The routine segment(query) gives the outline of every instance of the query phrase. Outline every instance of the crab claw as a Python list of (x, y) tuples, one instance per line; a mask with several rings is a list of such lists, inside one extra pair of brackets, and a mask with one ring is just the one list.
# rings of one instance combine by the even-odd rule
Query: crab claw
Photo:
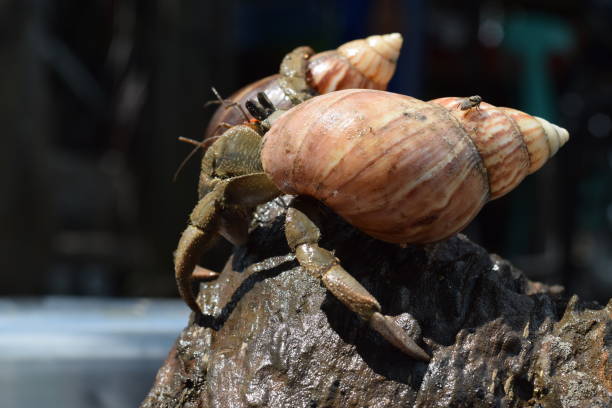
[(201, 310), (193, 293), (192, 286), (192, 273), (196, 267), (196, 263), (205, 248), (202, 242), (205, 238), (203, 231), (191, 225), (189, 225), (182, 234), (178, 247), (175, 253), (175, 276), (179, 293), (187, 305), (197, 314), (201, 314)]
[(378, 312), (374, 312), (369, 320), (370, 327), (379, 333), (388, 341), (406, 354), (412, 357), (426, 362), (430, 361), (430, 356), (420, 347), (414, 341), (391, 317), (383, 315)]
[(203, 267), (196, 265), (193, 272), (190, 278), (194, 281), (206, 281), (215, 279), (219, 277), (219, 273)]

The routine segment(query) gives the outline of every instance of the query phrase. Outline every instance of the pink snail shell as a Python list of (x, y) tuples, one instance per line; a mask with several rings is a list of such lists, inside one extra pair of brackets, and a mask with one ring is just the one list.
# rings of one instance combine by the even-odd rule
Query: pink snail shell
[(402, 36), (398, 33), (383, 35), (375, 35), (362, 39), (355, 40), (342, 45), (337, 50), (320, 53), (310, 58), (308, 69), (308, 78), (311, 85), (321, 94), (327, 93), (337, 90), (359, 88), (385, 90), (395, 71), (396, 64), (403, 41)]
[(282, 192), (312, 196), (325, 204), (354, 226), (377, 239), (400, 244), (434, 242), (445, 238), (464, 228), (476, 215), (486, 202), (511, 190), (530, 172), (538, 168), (569, 139), (567, 131), (546, 121), (515, 110), (482, 103), (479, 110), (459, 111), (457, 99), (439, 99), (429, 103), (407, 96), (376, 90), (345, 90), (315, 97), (293, 108), (277, 120), (265, 136), (261, 155), (264, 170)]

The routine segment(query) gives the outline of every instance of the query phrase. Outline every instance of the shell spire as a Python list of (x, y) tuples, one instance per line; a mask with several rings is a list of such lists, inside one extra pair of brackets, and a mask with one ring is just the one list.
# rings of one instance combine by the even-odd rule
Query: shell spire
[(365, 76), (377, 85), (382, 85), (385, 89), (395, 70), (396, 64), (403, 41), (402, 36), (398, 33), (384, 35), (375, 35), (359, 40), (354, 40), (339, 47), (338, 52), (347, 58)]
[(521, 182), (525, 176), (534, 172), (541, 168), (569, 139), (569, 134), (566, 130), (543, 119), (512, 108), (498, 107), (483, 102), (477, 107), (465, 110), (460, 109), (460, 105), (466, 98), (452, 97), (447, 97), (430, 101), (448, 109), (453, 116), (460, 122), (476, 146), (484, 162), (488, 175), (491, 191), (491, 199), (501, 197)]
[(311, 85), (320, 94), (338, 90), (359, 88), (385, 90), (396, 69), (396, 64), (403, 42), (402, 34), (396, 33), (382, 35), (375, 35), (362, 39), (351, 41), (340, 46), (337, 50), (320, 53), (310, 58), (308, 69), (308, 78)]
[(522, 134), (531, 158), (531, 165), (529, 169), (529, 175), (537, 170), (563, 146), (569, 140), (569, 134), (567, 130), (549, 122), (545, 119), (536, 116), (532, 116), (518, 110), (504, 107), (499, 109), (503, 110), (507, 115), (514, 119)]

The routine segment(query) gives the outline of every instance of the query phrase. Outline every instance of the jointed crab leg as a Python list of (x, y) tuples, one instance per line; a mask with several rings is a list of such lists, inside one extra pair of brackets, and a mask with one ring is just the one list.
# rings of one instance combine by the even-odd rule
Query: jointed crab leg
[(191, 309), (197, 313), (201, 312), (192, 291), (192, 283), (194, 277), (193, 273), (202, 254), (212, 246), (220, 234), (233, 234), (235, 237), (227, 237), (234, 242), (241, 242), (241, 234), (246, 235), (246, 229), (240, 216), (240, 212), (245, 213), (244, 208), (251, 208), (277, 197), (279, 192), (264, 173), (253, 173), (248, 175), (238, 176), (221, 181), (198, 202), (191, 214), (189, 224), (182, 234), (175, 255), (175, 276), (180, 295)]
[(429, 362), (430, 356), (423, 350), (388, 316), (381, 314), (381, 307), (377, 300), (356, 280), (345, 270), (340, 266), (339, 260), (329, 251), (318, 246), (320, 231), (317, 226), (306, 214), (309, 208), (305, 207), (298, 209), (293, 207), (288, 210), (285, 226), (285, 232), (289, 246), (294, 251), (301, 266), (316, 277), (320, 279), (327, 289), (352, 311), (356, 313), (360, 318), (368, 322), (370, 326), (396, 347), (412, 357)]
[(206, 250), (210, 248), (218, 236), (218, 232), (220, 224), (219, 199), (217, 194), (213, 194), (213, 191), (202, 198), (191, 213), (189, 224), (182, 234), (175, 255), (175, 276), (179, 292), (181, 296), (189, 307), (196, 312), (200, 312), (200, 308), (197, 303), (192, 291), (192, 274), (201, 256)]

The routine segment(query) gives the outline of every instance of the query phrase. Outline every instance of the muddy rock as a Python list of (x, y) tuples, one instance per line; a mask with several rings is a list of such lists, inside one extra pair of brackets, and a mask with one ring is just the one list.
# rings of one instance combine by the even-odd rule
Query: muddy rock
[(369, 238), (330, 213), (324, 226), (321, 246), (334, 250), (344, 266), (379, 300), (385, 314), (392, 315), (432, 357), (429, 363), (412, 360), (394, 348), (342, 305), (295, 262), (284, 239), (282, 227), (287, 199), (278, 199), (258, 209), (248, 245), (237, 248), (217, 281), (201, 284), (199, 300), (207, 317), (194, 321), (193, 315), (160, 369), (155, 382), (141, 407), (237, 408), (242, 407), (366, 407), (612, 407), (612, 301), (605, 307), (565, 295), (560, 287), (531, 282), (507, 261), (489, 253), (460, 234), (438, 244), (402, 248)]

